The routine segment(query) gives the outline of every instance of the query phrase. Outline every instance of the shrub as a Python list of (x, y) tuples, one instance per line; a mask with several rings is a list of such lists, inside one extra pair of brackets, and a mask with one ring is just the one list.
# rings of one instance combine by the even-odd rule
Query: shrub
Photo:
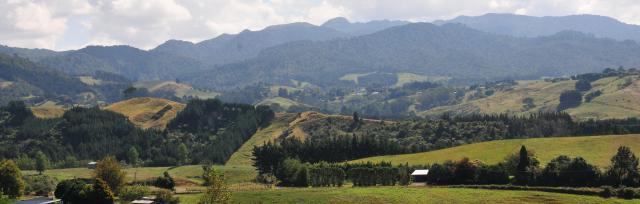
[(49, 193), (55, 190), (57, 181), (55, 178), (45, 175), (26, 175), (28, 176), (23, 176), (23, 180), (25, 181), (25, 192), (28, 193), (33, 193), (34, 195), (41, 196), (48, 196)]
[(623, 187), (625, 188), (620, 188), (617, 193), (618, 197), (626, 199), (632, 199), (636, 196), (636, 192), (633, 188)]
[(173, 190), (175, 186), (175, 183), (173, 179), (169, 174), (169, 173), (165, 171), (163, 175), (157, 178), (154, 183), (154, 186), (171, 190)]
[(607, 198), (614, 197), (616, 196), (616, 189), (610, 186), (603, 186), (602, 189), (604, 189), (600, 192), (600, 196)]
[(71, 179), (69, 180), (65, 180), (59, 183), (58, 184), (54, 193), (55, 197), (61, 199), (65, 203), (83, 203), (83, 201), (86, 201), (91, 190), (85, 181), (80, 179)]
[(22, 175), (20, 170), (16, 164), (11, 160), (0, 161), (0, 191), (5, 195), (7, 195), (12, 198), (18, 197), (22, 195), (24, 190), (24, 182), (22, 179)]
[(505, 184), (509, 183), (509, 175), (505, 168), (500, 165), (492, 165), (488, 166), (483, 166), (479, 167), (477, 171), (478, 175), (477, 179), (479, 184)]
[(149, 188), (145, 186), (137, 185), (133, 185), (135, 186), (126, 186), (122, 188), (121, 189), (119, 193), (119, 198), (125, 201), (130, 201), (135, 200), (141, 198), (150, 193)]
[(179, 198), (173, 196), (172, 192), (168, 190), (160, 189), (162, 190), (157, 191), (155, 195), (156, 195), (156, 199), (153, 201), (157, 204), (178, 204), (179, 202)]
[(578, 91), (574, 90), (570, 90), (562, 93), (560, 97), (560, 103), (557, 108), (558, 111), (562, 111), (571, 108), (576, 107), (580, 105), (582, 100), (582, 94)]

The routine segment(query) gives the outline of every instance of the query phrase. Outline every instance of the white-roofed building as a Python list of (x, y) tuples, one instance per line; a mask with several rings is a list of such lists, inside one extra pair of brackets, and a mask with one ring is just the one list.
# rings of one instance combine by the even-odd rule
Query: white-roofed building
[(413, 171), (411, 175), (413, 180), (413, 182), (426, 182), (426, 178), (429, 172), (429, 170), (427, 169), (417, 169)]

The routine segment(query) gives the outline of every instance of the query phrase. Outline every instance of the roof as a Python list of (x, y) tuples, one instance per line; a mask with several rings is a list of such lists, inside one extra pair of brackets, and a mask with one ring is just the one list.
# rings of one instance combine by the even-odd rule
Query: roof
[(143, 200), (135, 200), (130, 203), (132, 204), (153, 204), (154, 202), (155, 201)]
[(427, 175), (429, 171), (428, 169), (417, 169), (410, 175), (414, 176), (419, 175)]
[(60, 202), (60, 199), (53, 199), (45, 197), (39, 197), (28, 200), (24, 200), (15, 202), (15, 203), (20, 204), (43, 204)]

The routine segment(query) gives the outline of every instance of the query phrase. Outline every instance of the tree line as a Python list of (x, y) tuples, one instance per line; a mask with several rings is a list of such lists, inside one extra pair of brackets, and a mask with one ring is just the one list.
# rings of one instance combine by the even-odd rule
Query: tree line
[(61, 118), (45, 119), (36, 118), (23, 102), (11, 102), (5, 106), (0, 107), (0, 158), (14, 159), (22, 169), (36, 169), (38, 156), (48, 161), (51, 167), (63, 168), (80, 166), (89, 161), (113, 155), (118, 159), (132, 165), (160, 166), (205, 163), (224, 163), (238, 147), (244, 143), (258, 128), (266, 126), (275, 115), (267, 106), (255, 107), (251, 105), (223, 103), (214, 99), (203, 100), (195, 99), (190, 101), (182, 112), (170, 122), (167, 129), (163, 131), (152, 129), (145, 130), (137, 127), (121, 114), (95, 107), (90, 108), (74, 107), (66, 111)]

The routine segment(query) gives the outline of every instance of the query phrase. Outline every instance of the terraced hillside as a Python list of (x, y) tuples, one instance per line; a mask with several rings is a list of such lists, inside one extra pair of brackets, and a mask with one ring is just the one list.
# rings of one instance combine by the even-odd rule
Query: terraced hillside
[(109, 110), (120, 113), (128, 117), (131, 122), (142, 128), (153, 128), (164, 129), (170, 120), (174, 118), (178, 112), (186, 106), (183, 104), (165, 99), (157, 98), (144, 97), (142, 98), (135, 98), (115, 103), (105, 107)]
[[(423, 116), (433, 116), (440, 115), (447, 112), (455, 114), (482, 113), (499, 113), (522, 114), (533, 113), (541, 111), (555, 111), (559, 103), (559, 99), (562, 92), (575, 89), (576, 80), (553, 81), (536, 80), (534, 81), (518, 81), (515, 86), (496, 91), (489, 96), (485, 97), (472, 97), (483, 91), (487, 91), (482, 89), (468, 92), (465, 96), (464, 101), (456, 105), (436, 107), (420, 113)], [(580, 119), (602, 119), (615, 118), (640, 117), (640, 76), (635, 75), (620, 77), (608, 77), (600, 79), (591, 83), (592, 88), (583, 94), (585, 96), (598, 91), (602, 93), (590, 101), (583, 99), (581, 105), (577, 107), (565, 110), (574, 117)], [(530, 100), (532, 105), (530, 107), (525, 105), (525, 100)]]
[(381, 156), (365, 158), (350, 162), (363, 162), (370, 161), (374, 162), (385, 161), (389, 161), (395, 164), (405, 163), (416, 164), (424, 164), (439, 163), (449, 160), (458, 160), (464, 157), (467, 157), (473, 160), (480, 160), (489, 164), (494, 164), (502, 161), (509, 154), (517, 153), (521, 146), (525, 145), (528, 150), (532, 150), (541, 162), (541, 164), (545, 164), (555, 157), (561, 155), (576, 156), (580, 156), (601, 168), (604, 168), (610, 165), (610, 159), (615, 153), (618, 147), (623, 145), (628, 146), (636, 153), (640, 153), (640, 134), (634, 134), (630, 135), (604, 136), (568, 137), (501, 140), (478, 143), (449, 148), (433, 151), (420, 153), (396, 155)]

